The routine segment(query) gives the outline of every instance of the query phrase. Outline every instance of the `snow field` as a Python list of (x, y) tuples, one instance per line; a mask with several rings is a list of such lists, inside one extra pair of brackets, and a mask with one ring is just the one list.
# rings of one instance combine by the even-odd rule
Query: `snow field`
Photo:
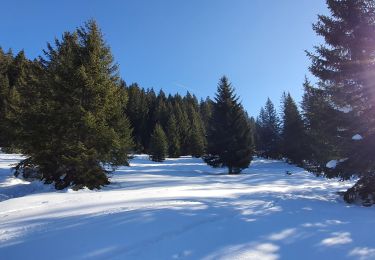
[(182, 157), (178, 159), (168, 159), (162, 163), (151, 162), (146, 155), (137, 155), (131, 162), (131, 167), (121, 167), (111, 175), (111, 184), (99, 191), (81, 190), (76, 192), (69, 189), (58, 192), (48, 185), (20, 180), (12, 176), (9, 165), (21, 159), (20, 155), (0, 154), (0, 259), (266, 259), (375, 259), (375, 239), (371, 231), (375, 221), (375, 209), (345, 204), (337, 193), (351, 186), (353, 181), (342, 182), (316, 177), (300, 168), (281, 162), (257, 158), (241, 175), (225, 175), (225, 169), (214, 169), (203, 163), (201, 159)]

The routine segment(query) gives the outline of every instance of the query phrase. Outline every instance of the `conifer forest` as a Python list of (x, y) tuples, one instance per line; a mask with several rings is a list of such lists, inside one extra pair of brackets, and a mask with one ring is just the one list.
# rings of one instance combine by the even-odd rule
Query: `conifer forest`
[(162, 88), (155, 88), (128, 81), (117, 62), (100, 23), (94, 17), (73, 29), (55, 32), (55, 39), (47, 39), (37, 58), (29, 58), (27, 50), (14, 51), (0, 46), (0, 259), (300, 259), (375, 259), (375, 240), (371, 233), (375, 211), (375, 0), (325, 0), (326, 13), (316, 14), (310, 33), (319, 38), (321, 43), (304, 47), (309, 73), (298, 87), (302, 90), (302, 96), (293, 96), (286, 86), (277, 103), (268, 98), (257, 114), (250, 114), (246, 109), (262, 86), (241, 86), (251, 89), (252, 97), (240, 95), (235, 78), (222, 75), (213, 85), (217, 91), (206, 97), (192, 91), (169, 93)]

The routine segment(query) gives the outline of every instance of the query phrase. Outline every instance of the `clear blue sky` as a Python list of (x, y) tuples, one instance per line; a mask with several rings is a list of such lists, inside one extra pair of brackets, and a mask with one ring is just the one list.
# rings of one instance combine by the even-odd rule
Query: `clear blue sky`
[(119, 65), (122, 76), (127, 83), (137, 82), (144, 87), (154, 87), (157, 91), (161, 88), (169, 93), (185, 93), (187, 89), (199, 97), (214, 96), (218, 80), (224, 74), (228, 76), (250, 115), (256, 115), (268, 96), (275, 102), (278, 109), (281, 95), (284, 90), (290, 91), (297, 101), (301, 100), (303, 79), (305, 75), (309, 76), (308, 69), (309, 61), (304, 52), (321, 41), (314, 33), (311, 26), (316, 20), (318, 14), (327, 12), (324, 0), (153, 0), (96, 0), (32, 1), (9, 0), (1, 2), (2, 16), (0, 16), (0, 45), (5, 49), (11, 48), (17, 52), (23, 48), (30, 59), (41, 54), (47, 41), (52, 42), (55, 37), (60, 37), (64, 31), (73, 30), (91, 18), (97, 19)]

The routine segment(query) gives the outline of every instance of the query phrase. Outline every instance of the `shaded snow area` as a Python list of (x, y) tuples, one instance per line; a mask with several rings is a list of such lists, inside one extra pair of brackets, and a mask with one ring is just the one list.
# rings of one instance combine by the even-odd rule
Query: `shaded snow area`
[(199, 159), (188, 158), (170, 159), (161, 164), (148, 161), (147, 156), (136, 156), (131, 162), (131, 166), (118, 169), (111, 177), (111, 184), (99, 191), (82, 190), (77, 192), (71, 190), (55, 191), (49, 186), (43, 186), (38, 183), (21, 181), (11, 176), (9, 164), (18, 161), (21, 156), (0, 154), (0, 193), (2, 197), (0, 204), (0, 259), (260, 259), (264, 260), (285, 259), (375, 259), (375, 238), (372, 231), (375, 223), (375, 209), (345, 204), (336, 192), (349, 188), (353, 183), (319, 178), (301, 169), (279, 161), (256, 159), (242, 175), (225, 175), (223, 169), (213, 169), (207, 166)]

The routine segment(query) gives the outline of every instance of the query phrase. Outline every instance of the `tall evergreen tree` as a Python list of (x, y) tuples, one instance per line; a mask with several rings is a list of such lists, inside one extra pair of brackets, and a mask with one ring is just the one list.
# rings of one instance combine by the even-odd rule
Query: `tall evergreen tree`
[(337, 134), (337, 126), (340, 122), (339, 111), (335, 110), (329, 100), (326, 92), (321, 88), (313, 87), (309, 81), (306, 78), (303, 85), (304, 89), (304, 93), (302, 101), (302, 112), (306, 137), (304, 158), (307, 162), (306, 166), (312, 171), (316, 171), (320, 173), (324, 171), (328, 173), (325, 167), (326, 163), (333, 158), (340, 159), (339, 151), (337, 145), (339, 138)]
[[(340, 138), (338, 144), (341, 154), (346, 160), (334, 169), (339, 176), (347, 177), (355, 172), (367, 177), (375, 175), (375, 162), (371, 153), (375, 148), (375, 94), (374, 90), (375, 74), (375, 5), (373, 0), (328, 0), (327, 4), (332, 16), (320, 15), (318, 22), (314, 24), (314, 29), (318, 35), (322, 36), (327, 44), (315, 47), (315, 53), (308, 53), (312, 61), (311, 72), (320, 79), (320, 83), (335, 108), (339, 111), (340, 123), (336, 126), (337, 134)], [(351, 189), (350, 194), (345, 197), (348, 201), (352, 201), (359, 193)], [(371, 194), (375, 202), (375, 190), (362, 196), (366, 198)], [(375, 187), (375, 177), (372, 177), (372, 181), (364, 182)]]
[(306, 140), (304, 128), (304, 124), (295, 102), (289, 92), (288, 94), (284, 93), (282, 99), (283, 110), (282, 117), (283, 120), (281, 133), (282, 139), (282, 152), (284, 157), (288, 158), (289, 161), (296, 164), (301, 164), (305, 157), (305, 144)]
[(248, 117), (248, 123), (250, 128), (252, 148), (254, 151), (256, 148), (256, 143), (257, 135), (256, 131), (257, 127), (256, 124), (256, 120), (252, 117)]
[(20, 51), (14, 58), (11, 52), (5, 54), (0, 52), (0, 130), (0, 146), (6, 151), (11, 152), (15, 151), (16, 145), (16, 138), (20, 129), (18, 122), (18, 116), (20, 112), (20, 89), (25, 87), (28, 70), (29, 62), (25, 56), (24, 52)]
[(176, 102), (174, 106), (175, 114), (177, 122), (178, 128), (178, 134), (180, 138), (181, 155), (189, 155), (190, 153), (190, 142), (189, 140), (191, 128), (188, 115), (184, 105), (182, 104), (182, 100), (176, 99)]
[(114, 63), (109, 47), (107, 46), (97, 25), (94, 21), (89, 21), (85, 26), (78, 29), (73, 33), (65, 33), (61, 41), (57, 39), (55, 48), (50, 45), (45, 52), (47, 59), (41, 61), (41, 65), (45, 70), (44, 75), (34, 84), (39, 86), (40, 103), (30, 108), (32, 112), (26, 111), (21, 116), (24, 129), (22, 139), (22, 151), (30, 157), (16, 167), (16, 174), (24, 173), (31, 167), (40, 174), (42, 179), (47, 183), (55, 183), (56, 188), (61, 189), (71, 185), (76, 188), (87, 187), (91, 189), (99, 188), (109, 182), (103, 165), (115, 167), (119, 165), (127, 164), (127, 154), (132, 143), (129, 123), (124, 113), (127, 97), (124, 89), (120, 87), (117, 67)]
[(168, 151), (168, 145), (167, 138), (160, 124), (156, 124), (155, 128), (151, 136), (150, 141), (150, 156), (151, 160), (158, 162), (160, 162), (164, 161)]
[(274, 159), (280, 158), (281, 154), (280, 147), (281, 142), (280, 133), (280, 121), (278, 117), (272, 101), (268, 98), (264, 108), (261, 108), (260, 114), (257, 119), (257, 129), (259, 137), (257, 149), (261, 156), (264, 156), (270, 158), (276, 158)]
[(149, 110), (150, 110), (145, 91), (136, 84), (132, 84), (127, 88), (128, 100), (129, 98), (126, 109), (126, 113), (130, 121), (131, 125), (133, 129), (133, 136), (136, 146), (136, 151), (141, 152), (145, 152), (145, 149), (147, 146), (146, 142), (151, 132), (148, 128), (149, 114)]
[(174, 158), (178, 158), (180, 155), (180, 137), (179, 139), (177, 124), (175, 116), (172, 113), (168, 121), (167, 128), (167, 137), (169, 142), (168, 143), (168, 153), (169, 157)]
[(190, 151), (192, 156), (195, 157), (200, 157), (204, 154), (205, 144), (206, 142), (204, 132), (204, 127), (202, 123), (199, 113), (194, 109), (198, 109), (196, 107), (192, 106), (190, 110), (191, 120), (190, 144)]
[(168, 117), (168, 108), (167, 99), (163, 90), (160, 90), (159, 94), (157, 95), (154, 113), (152, 119), (156, 125), (156, 123), (158, 123), (165, 129), (167, 125)]
[(240, 173), (242, 169), (247, 168), (251, 161), (253, 153), (252, 149), (250, 128), (244, 111), (242, 105), (239, 103), (238, 98), (234, 93), (233, 89), (226, 77), (222, 77), (219, 83), (216, 96), (209, 128), (208, 133), (208, 137), (207, 154), (204, 159), (210, 165), (214, 167), (228, 167), (229, 174)]
[(148, 118), (146, 126), (146, 131), (144, 132), (143, 139), (144, 148), (146, 153), (150, 152), (149, 151), (150, 138), (153, 131), (155, 127), (156, 122), (154, 118), (156, 103), (156, 98), (157, 100), (156, 94), (153, 88), (146, 90), (146, 97), (148, 109)]
[(0, 147), (4, 148), (5, 147), (9, 146), (8, 138), (9, 132), (9, 122), (7, 118), (8, 112), (8, 103), (10, 88), (8, 75), (9, 65), (13, 57), (10, 57), (3, 52), (0, 47)]
[(204, 100), (201, 100), (200, 105), (200, 112), (202, 120), (203, 123), (205, 128), (205, 132), (207, 132), (209, 125), (210, 120), (212, 113), (212, 108), (213, 104), (212, 100), (208, 97)]

